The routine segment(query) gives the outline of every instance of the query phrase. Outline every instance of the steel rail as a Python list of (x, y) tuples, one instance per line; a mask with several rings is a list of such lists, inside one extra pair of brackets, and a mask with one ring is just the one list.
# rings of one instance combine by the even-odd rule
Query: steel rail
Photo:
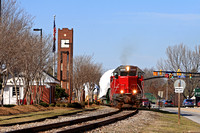
[[(84, 109), (86, 110), (75, 111), (77, 112), (72, 112), (64, 114), (54, 116), (42, 118), (40, 119), (33, 120), (20, 122), (11, 123), (5, 124), (0, 124), (0, 127), (3, 127), (17, 125), (18, 124), (19, 125), (28, 123), (39, 122), (43, 121), (47, 119), (55, 119), (61, 116), (67, 116), (72, 115), (86, 111), (93, 111), (97, 109)], [(21, 118), (19, 117), (14, 117), (17, 118)]]
[(80, 133), (84, 132), (97, 128), (110, 124), (114, 123), (118, 121), (123, 120), (134, 115), (138, 113), (138, 110), (134, 110), (136, 111), (133, 111), (124, 115), (124, 114), (119, 115), (114, 117), (108, 118), (109, 119), (99, 121), (92, 123), (86, 124), (88, 123), (80, 125), (76, 127), (62, 130), (63, 131), (59, 131), (56, 133)]
[(38, 132), (45, 131), (53, 129), (60, 128), (64, 126), (67, 126), (76, 124), (89, 121), (98, 119), (113, 115), (118, 113), (122, 111), (120, 110), (116, 110), (118, 111), (115, 111), (99, 115), (86, 117), (85, 118), (81, 118), (73, 120), (66, 121), (60, 122), (44, 125), (33, 127), (32, 127), (21, 129), (10, 131), (6, 132), (9, 133), (34, 133)]

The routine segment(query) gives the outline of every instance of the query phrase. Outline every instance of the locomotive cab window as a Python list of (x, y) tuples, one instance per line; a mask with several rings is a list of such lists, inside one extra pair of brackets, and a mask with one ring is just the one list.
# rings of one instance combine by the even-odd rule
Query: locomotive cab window
[(129, 72), (122, 72), (121, 71), (120, 76), (136, 76), (136, 72), (135, 71), (131, 71)]
[(142, 75), (140, 71), (138, 74), (138, 78), (141, 78)]
[(120, 72), (120, 76), (127, 76), (128, 74), (128, 72)]
[(115, 72), (114, 75), (117, 80), (118, 78), (118, 72)]
[(129, 74), (129, 76), (136, 76), (136, 71), (130, 71)]

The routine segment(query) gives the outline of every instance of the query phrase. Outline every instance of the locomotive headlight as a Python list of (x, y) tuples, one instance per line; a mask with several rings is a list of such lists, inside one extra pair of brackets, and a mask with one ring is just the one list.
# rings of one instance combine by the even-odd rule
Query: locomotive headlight
[(128, 67), (127, 65), (126, 70), (129, 71), (130, 69), (129, 65)]
[(124, 92), (124, 90), (121, 90), (120, 93), (123, 94)]
[(137, 92), (137, 90), (133, 90), (133, 94), (136, 94)]

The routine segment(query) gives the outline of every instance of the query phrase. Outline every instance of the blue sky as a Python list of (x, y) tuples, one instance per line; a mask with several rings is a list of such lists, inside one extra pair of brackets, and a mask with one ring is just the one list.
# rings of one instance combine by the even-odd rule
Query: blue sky
[(149, 68), (153, 67), (156, 68), (157, 61), (162, 58), (166, 58), (165, 52), (167, 47), (182, 43), (192, 48), (200, 44), (200, 0), (122, 0), (45, 0), (18, 0), (20, 6), (25, 9), (26, 12), (35, 17), (34, 20), (34, 28), (42, 28), (45, 34), (53, 34), (53, 16), (56, 15), (56, 28), (74, 28), (74, 56), (79, 55), (93, 55), (95, 62), (102, 63), (105, 69), (112, 69), (122, 64), (127, 64), (139, 66), (141, 68)]

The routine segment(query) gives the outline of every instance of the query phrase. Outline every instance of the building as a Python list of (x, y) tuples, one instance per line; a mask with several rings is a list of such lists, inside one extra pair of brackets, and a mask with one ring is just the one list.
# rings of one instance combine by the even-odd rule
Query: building
[(72, 77), (73, 73), (72, 74), (73, 66), (73, 29), (64, 28), (62, 29), (58, 29), (58, 52), (57, 75), (58, 80), (60, 81), (61, 87), (65, 89), (66, 93), (70, 94), (69, 95), (68, 103), (69, 102), (71, 102), (72, 96), (72, 86), (73, 88), (72, 79), (73, 81)]
[[(48, 74), (45, 72), (43, 72), (43, 78), (40, 86), (38, 87), (39, 89), (41, 100), (49, 104), (55, 102), (55, 88), (56, 84), (59, 84), (59, 81), (52, 76)], [(15, 86), (13, 82), (13, 78), (9, 75), (6, 86), (5, 86), (3, 94), (3, 103), (4, 105), (11, 104), (17, 104), (16, 101), (16, 97)], [(18, 77), (20, 78), (14, 80), (18, 81), (16, 83), (18, 97), (20, 101), (22, 101), (24, 93), (24, 78), (22, 77)], [(33, 94), (34, 94), (37, 84), (36, 86), (36, 81), (33, 81), (32, 85), (33, 91), (34, 89)]]

